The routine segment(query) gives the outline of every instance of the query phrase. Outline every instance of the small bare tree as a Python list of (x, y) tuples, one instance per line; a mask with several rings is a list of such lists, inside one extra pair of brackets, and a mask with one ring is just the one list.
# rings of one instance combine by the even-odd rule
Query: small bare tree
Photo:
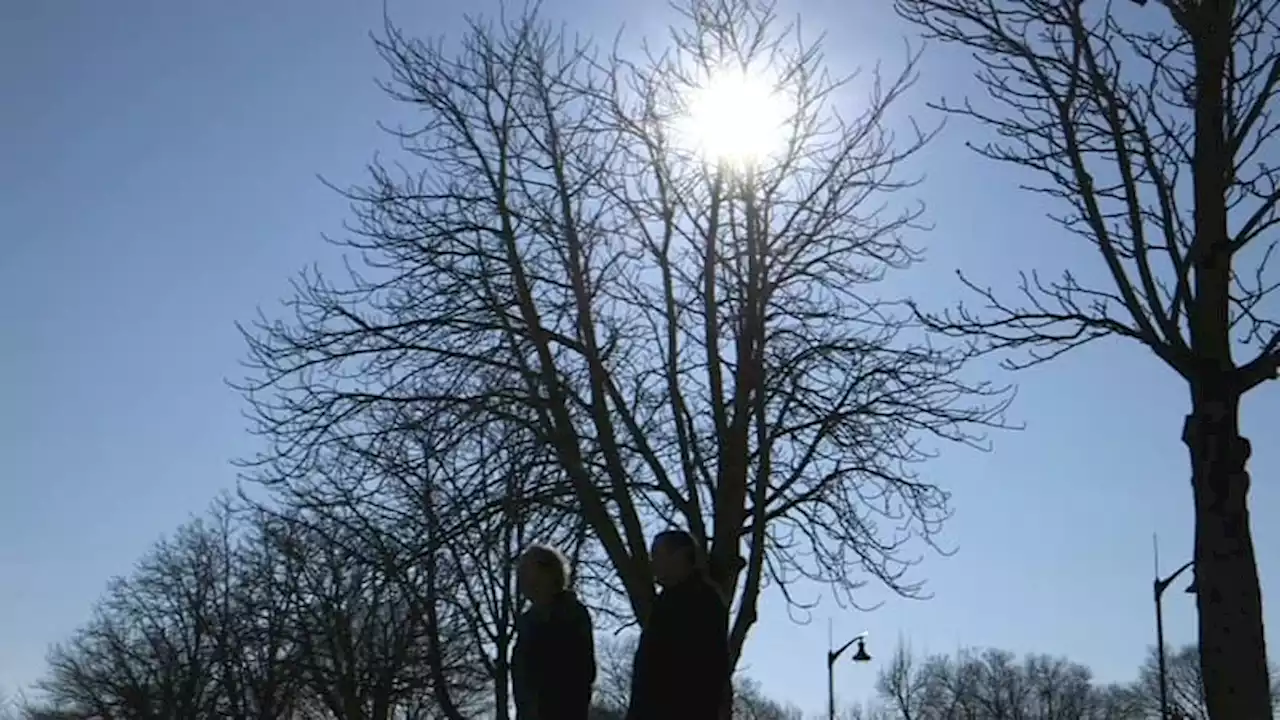
[(803, 710), (791, 704), (786, 704), (769, 697), (765, 694), (758, 681), (748, 677), (739, 677), (735, 682), (733, 719), (738, 720), (804, 720)]
[[(413, 167), (374, 165), (371, 186), (350, 191), (359, 222), (342, 245), (361, 254), (365, 267), (336, 285), (310, 272), (299, 285), (291, 322), (264, 322), (248, 336), (257, 376), (245, 385), (269, 444), (253, 476), (278, 487), (304, 483), (328, 448), (354, 444), (379, 454), (368, 433), (388, 416), (446, 417), (465, 432), (507, 422), (536, 483), (525, 503), (567, 508), (582, 519), (609, 570), (635, 618), (645, 618), (653, 597), (647, 534), (672, 522), (692, 530), (725, 597), (737, 603), (729, 632), (735, 660), (756, 617), (757, 598), (767, 578), (782, 586), (801, 575), (830, 584), (845, 596), (870, 575), (905, 595), (919, 595), (905, 543), (933, 537), (948, 514), (947, 494), (914, 471), (939, 442), (975, 442), (982, 427), (997, 421), (1003, 398), (987, 385), (967, 383), (961, 371), (967, 355), (929, 346), (874, 293), (875, 281), (918, 260), (903, 238), (920, 214), (914, 204), (893, 205), (895, 192), (909, 187), (897, 167), (928, 139), (924, 133), (898, 142), (887, 127), (889, 108), (911, 82), (911, 71), (872, 86), (861, 117), (841, 119), (827, 104), (842, 83), (825, 74), (820, 48), (779, 23), (770, 6), (750, 0), (692, 0), (667, 52), (633, 63), (574, 44), (533, 17), (472, 26), (455, 56), (389, 27), (379, 46), (394, 76), (387, 91), (416, 110), (419, 126), (397, 130)], [(756, 65), (771, 67), (789, 109), (780, 155), (747, 171), (682, 150), (672, 129), (695, 87), (717, 72)]]
[[(909, 648), (900, 644), (885, 667), (881, 670), (877, 679), (876, 690), (881, 699), (890, 707), (894, 709), (901, 720), (919, 720), (927, 707), (931, 712), (937, 712), (939, 703), (926, 696), (930, 688), (929, 681), (931, 676), (917, 671), (917, 662)], [(940, 718), (950, 717), (949, 713), (941, 714)]]
[(966, 280), (985, 305), (986, 314), (950, 313), (929, 318), (933, 326), (997, 350), (1030, 350), (1029, 359), (1010, 361), (1016, 366), (1038, 363), (1101, 337), (1121, 337), (1144, 346), (1187, 383), (1190, 406), (1182, 438), (1189, 451), (1194, 502), (1200, 645), (1210, 712), (1218, 720), (1271, 718), (1261, 600), (1248, 509), (1250, 443), (1240, 434), (1239, 409), (1244, 394), (1276, 376), (1280, 361), (1280, 323), (1268, 313), (1267, 300), (1277, 284), (1267, 273), (1280, 188), (1274, 156), (1279, 124), (1271, 112), (1280, 77), (1276, 0), (1164, 0), (1121, 4), (1083, 0), (895, 0), (900, 14), (935, 38), (974, 50), (989, 103), (940, 104), (946, 112), (975, 120), (994, 132), (995, 140), (975, 147), (984, 156), (1034, 172), (1039, 178), (1029, 189), (1060, 204), (1057, 220), (1068, 233), (1093, 245), (1106, 271), (1096, 282), (1076, 268), (1054, 282), (1023, 276), (1020, 305)]
[[(1176, 649), (1171, 648), (1166, 651), (1166, 679), (1170, 709), (1186, 720), (1210, 720), (1206, 691), (1202, 675), (1198, 649), (1193, 643)], [(1140, 672), (1138, 680), (1131, 687), (1131, 697), (1149, 717), (1159, 717), (1161, 696), (1160, 687), (1159, 662), (1156, 649), (1152, 648)], [(1271, 674), (1271, 692), (1273, 705), (1280, 700), (1280, 673), (1273, 667)]]
[(209, 717), (219, 711), (222, 697), (216, 652), (220, 610), (219, 589), (227, 586), (227, 534), (231, 531), (229, 517), (223, 514), (182, 526), (172, 539), (160, 543), (142, 561), (131, 576), (114, 580), (95, 611), (95, 616), (68, 641), (50, 652), (50, 676), (39, 686), (55, 707), (85, 717)]
[(295, 511), (285, 516), (292, 526), (276, 535), (287, 561), (282, 571), (288, 576), (294, 615), (290, 640), (297, 648), (297, 664), (304, 696), (332, 717), (348, 720), (388, 720), (395, 716), (404, 701), (424, 697), (434, 681), (432, 655), (440, 653), (438, 629), (427, 626), (434, 616), (423, 612), (386, 562), (343, 526), (333, 523), (331, 514), (314, 519)]
[(611, 637), (597, 643), (597, 678), (595, 686), (595, 704), (601, 709), (625, 715), (629, 704), (633, 662), (638, 643), (638, 636), (632, 633)]
[(938, 655), (916, 660), (906, 648), (900, 648), (878, 678), (877, 692), (886, 710), (899, 720), (1013, 720), (1036, 717), (1045, 720), (1143, 720), (1129, 689), (1095, 688), (1088, 668), (1064, 659), (1030, 654), (1019, 662), (1012, 653), (1000, 650), (964, 651), (952, 657)]

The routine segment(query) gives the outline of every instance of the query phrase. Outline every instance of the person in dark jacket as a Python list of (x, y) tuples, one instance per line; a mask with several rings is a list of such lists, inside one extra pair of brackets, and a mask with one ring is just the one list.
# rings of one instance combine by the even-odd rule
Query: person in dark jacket
[(527, 549), (518, 563), (518, 587), (531, 605), (517, 620), (517, 635), (511, 658), (511, 673), (517, 720), (587, 720), (596, 673), (592, 622), (589, 613), (569, 588), (567, 564), (562, 554), (550, 547), (538, 545)]
[(728, 608), (720, 593), (698, 567), (695, 542), (686, 531), (672, 530), (658, 534), (652, 543), (651, 556), (655, 579), (662, 589), (644, 623), (634, 661), (630, 704), (626, 720), (714, 720), (718, 718), (722, 702), (727, 699), (730, 676), (728, 641)]

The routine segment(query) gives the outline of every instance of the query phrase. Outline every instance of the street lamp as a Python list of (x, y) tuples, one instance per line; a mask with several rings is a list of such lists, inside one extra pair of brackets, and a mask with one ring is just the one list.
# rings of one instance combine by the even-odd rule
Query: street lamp
[[(1155, 577), (1153, 581), (1153, 590), (1156, 619), (1158, 671), (1161, 716), (1162, 720), (1169, 720), (1170, 714), (1168, 703), (1166, 661), (1162, 606), (1162, 596), (1169, 586), (1185, 571), (1194, 566), (1194, 560), (1190, 560), (1164, 579), (1159, 576), (1158, 544), (1155, 548)], [(1191, 584), (1186, 588), (1186, 592), (1194, 594), (1198, 591), (1194, 577)]]
[(868, 633), (862, 632), (836, 650), (827, 650), (828, 697), (828, 720), (835, 720), (834, 671), (834, 664), (843, 652), (856, 642), (857, 648), (850, 660), (857, 662), (867, 662), (871, 660), (871, 656), (865, 651), (865, 641)]

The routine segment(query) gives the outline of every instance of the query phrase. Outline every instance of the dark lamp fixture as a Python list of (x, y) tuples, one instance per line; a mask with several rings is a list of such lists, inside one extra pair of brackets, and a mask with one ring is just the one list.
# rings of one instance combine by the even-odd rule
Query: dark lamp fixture
[(860, 639), (857, 642), (857, 648), (854, 654), (851, 658), (851, 661), (856, 662), (868, 662), (871, 660), (871, 656), (866, 652), (865, 647), (864, 640)]

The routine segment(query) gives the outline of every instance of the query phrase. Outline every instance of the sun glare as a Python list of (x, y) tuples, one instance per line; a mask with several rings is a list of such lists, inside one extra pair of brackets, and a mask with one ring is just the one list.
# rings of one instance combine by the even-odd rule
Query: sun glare
[(687, 99), (687, 112), (680, 124), (682, 143), (708, 160), (728, 163), (740, 166), (758, 161), (782, 149), (786, 138), (785, 129), (788, 113), (784, 100), (773, 89), (773, 83), (760, 75), (727, 70), (713, 73), (705, 85), (694, 90)]

